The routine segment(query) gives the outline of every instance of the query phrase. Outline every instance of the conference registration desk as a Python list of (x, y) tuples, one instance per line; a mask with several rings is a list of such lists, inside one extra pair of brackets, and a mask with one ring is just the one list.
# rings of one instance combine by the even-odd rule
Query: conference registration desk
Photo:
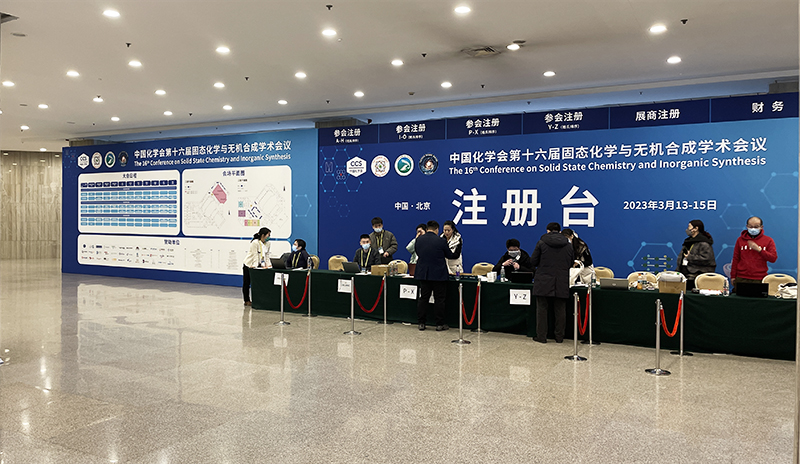
[[(705, 296), (689, 293), (684, 299), (684, 349), (691, 352), (719, 353), (785, 360), (793, 360), (795, 355), (796, 301), (773, 298), (764, 299), (733, 296)], [(288, 274), (284, 299), (284, 312), (307, 314), (309, 298), (313, 314), (323, 316), (350, 317), (351, 295), (345, 288), (352, 277), (360, 304), (355, 302), (355, 319), (382, 321), (385, 296), (388, 321), (417, 324), (417, 302), (409, 291), (418, 282), (411, 277), (386, 277), (386, 295), (381, 295), (382, 277), (313, 269), (310, 274), (310, 295), (304, 299), (308, 271), (253, 269), (251, 273), (252, 308), (263, 310), (280, 310), (281, 298), (280, 273)], [(675, 325), (679, 295), (650, 291), (592, 289), (593, 341), (647, 347), (655, 347), (655, 301), (661, 299), (669, 331)], [(518, 290), (532, 290), (532, 285), (503, 282), (490, 283), (482, 282), (480, 286), (481, 329), (533, 337), (536, 331), (536, 313), (535, 296)], [(448, 326), (458, 327), (458, 317), (463, 317), (458, 309), (458, 287), (462, 283), (464, 306), (467, 320), (471, 319), (475, 306), (478, 281), (463, 280), (448, 282), (446, 309)], [(678, 349), (678, 333), (671, 339), (662, 332), (661, 344), (664, 349)], [(567, 307), (567, 339), (572, 337), (572, 300)], [(580, 295), (581, 311), (585, 311), (586, 287), (576, 287), (572, 290)], [(476, 328), (479, 320), (476, 315), (466, 329)], [(431, 325), (434, 320), (431, 307), (427, 320)]]

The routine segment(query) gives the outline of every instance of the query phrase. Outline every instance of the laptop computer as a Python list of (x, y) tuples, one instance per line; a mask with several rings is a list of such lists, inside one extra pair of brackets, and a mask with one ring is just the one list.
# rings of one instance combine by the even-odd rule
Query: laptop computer
[(628, 290), (629, 288), (628, 280), (624, 278), (600, 278), (599, 280), (601, 289), (613, 289)]
[(271, 265), (273, 269), (286, 269), (285, 261), (279, 258), (270, 258)]
[(736, 284), (736, 295), (746, 297), (767, 298), (769, 289), (769, 284), (765, 283), (752, 283), (740, 282)]
[(352, 262), (342, 262), (343, 272), (350, 273), (360, 273), (361, 269), (358, 263)]
[(508, 277), (509, 281), (513, 283), (522, 284), (531, 284), (533, 279), (533, 272), (520, 272), (516, 271), (510, 273)]

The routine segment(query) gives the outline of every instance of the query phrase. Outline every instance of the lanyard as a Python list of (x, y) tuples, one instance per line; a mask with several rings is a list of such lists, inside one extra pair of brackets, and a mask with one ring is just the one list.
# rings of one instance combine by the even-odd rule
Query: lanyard
[[(382, 231), (380, 234), (380, 236), (378, 239), (378, 248), (382, 248), (384, 232), (386, 231)], [(377, 233), (376, 236), (377, 238)]]
[(301, 257), (301, 251), (298, 251), (295, 256), (293, 260), (293, 268), (296, 268), (300, 257)]
[(263, 241), (262, 243), (259, 239), (258, 246), (258, 251), (259, 261), (263, 260), (262, 259), (263, 249)]
[(366, 253), (362, 248), (362, 252), (361, 267), (364, 268), (365, 268), (368, 261), (368, 257), (370, 252), (371, 252), (371, 249), (366, 250)]

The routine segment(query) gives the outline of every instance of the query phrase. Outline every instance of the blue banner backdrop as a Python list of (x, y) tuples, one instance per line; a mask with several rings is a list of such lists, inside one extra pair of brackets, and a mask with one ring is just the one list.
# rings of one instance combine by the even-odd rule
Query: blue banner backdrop
[(263, 226), (272, 229), (271, 253), (275, 258), (289, 251), (293, 240), (303, 237), (310, 253), (317, 254), (317, 219), (316, 130), (304, 130), (207, 137), (67, 148), (63, 149), (62, 271), (66, 272), (241, 286), (242, 263), (253, 235)]
[[(410, 259), (405, 247), (413, 237), (416, 224), (430, 220), (454, 220), (464, 240), (463, 252), (465, 271), (481, 260), (495, 263), (505, 251), (506, 238), (517, 238), (530, 253), (550, 221), (572, 228), (589, 244), (596, 265), (608, 266), (621, 278), (635, 270), (674, 269), (689, 220), (701, 219), (714, 238), (718, 272), (728, 275), (734, 244), (750, 215), (763, 217), (765, 233), (775, 239), (779, 257), (769, 270), (797, 275), (797, 228), (798, 168), (797, 93), (779, 97), (796, 102), (776, 119), (762, 119), (750, 97), (730, 102), (725, 115), (757, 115), (745, 121), (692, 123), (710, 120), (709, 101), (645, 105), (610, 111), (609, 125), (620, 129), (555, 131), (545, 133), (538, 114), (531, 135), (466, 136), (482, 117), (447, 120), (447, 139), (359, 144), (332, 144), (332, 137), (320, 130), (320, 222), (326, 229), (320, 235), (320, 254), (325, 257), (340, 253), (351, 259), (357, 249), (359, 235), (371, 231), (370, 218), (382, 216), (385, 228), (397, 236), (400, 248), (395, 258)], [(490, 130), (516, 118), (504, 116), (499, 122), (487, 117)], [(449, 137), (454, 124), (462, 124), (454, 139)], [(596, 110), (591, 110), (592, 122), (603, 116)], [(773, 109), (774, 95), (765, 106)], [(614, 113), (624, 120), (614, 121)]]

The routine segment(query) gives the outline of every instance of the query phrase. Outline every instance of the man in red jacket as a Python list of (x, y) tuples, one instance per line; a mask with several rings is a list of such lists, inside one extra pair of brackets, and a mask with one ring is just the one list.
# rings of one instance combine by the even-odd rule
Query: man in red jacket
[(731, 276), (735, 289), (738, 282), (760, 282), (768, 273), (767, 261), (773, 263), (777, 260), (777, 253), (773, 239), (763, 234), (763, 222), (760, 217), (753, 216), (747, 220), (747, 230), (743, 231), (736, 242), (731, 267)]

